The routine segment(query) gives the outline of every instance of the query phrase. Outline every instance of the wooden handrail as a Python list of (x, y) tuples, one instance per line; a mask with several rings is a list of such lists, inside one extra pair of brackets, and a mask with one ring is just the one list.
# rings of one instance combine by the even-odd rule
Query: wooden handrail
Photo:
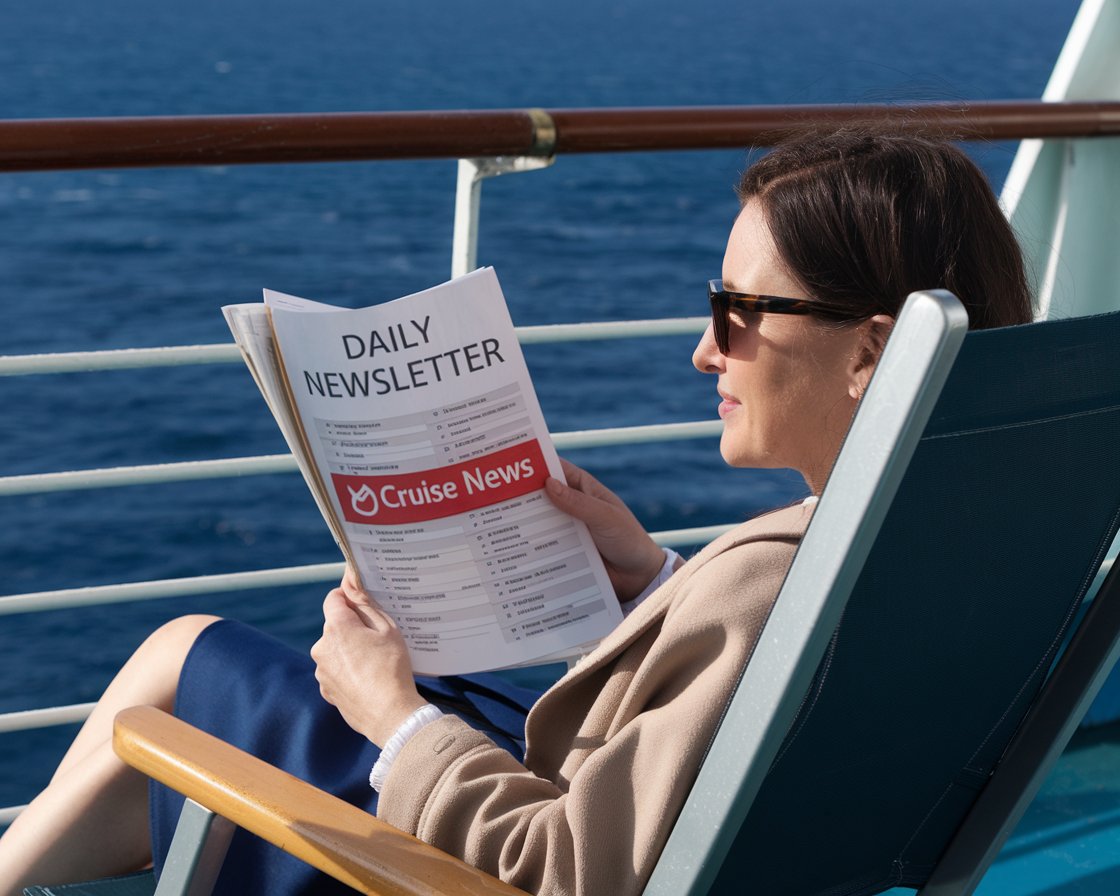
[(16, 120), (0, 121), (0, 171), (246, 164), (255, 163), (477, 157), (769, 146), (777, 134), (868, 122), (900, 131), (982, 140), (1120, 135), (1120, 102), (989, 101), (952, 103), (459, 111)]

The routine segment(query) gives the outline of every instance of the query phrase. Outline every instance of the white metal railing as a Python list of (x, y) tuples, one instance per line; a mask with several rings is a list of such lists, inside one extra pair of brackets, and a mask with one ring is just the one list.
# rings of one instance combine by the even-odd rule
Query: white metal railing
[[(66, 608), (335, 581), (343, 571), (342, 562), (16, 594), (0, 597), (0, 616)], [(298, 471), (291, 454), (280, 454), (0, 477), (0, 497)], [(151, 367), (242, 363), (240, 351), (233, 343), (224, 344), (40, 354), (0, 357), (0, 376), (11, 376), (91, 372)], [(482, 179), (500, 174), (542, 168), (541, 159), (461, 160), (456, 206), (452, 261), (453, 276), (476, 267), (478, 213)], [(518, 339), (523, 345), (701, 333), (709, 320), (706, 316), (676, 319), (563, 324), (516, 328)], [(556, 433), (553, 438), (560, 450), (717, 436), (723, 427), (719, 420), (612, 428)], [(77, 723), (87, 718), (95, 703), (39, 708), (0, 714), (0, 734)], [(680, 546), (706, 542), (731, 528), (731, 524), (652, 533), (659, 545)], [(25, 806), (0, 807), (0, 827), (10, 823)]]
[[(337, 581), (343, 573), (343, 562), (333, 562), (249, 571), (35, 592), (0, 597), (0, 616), (7, 615), (128, 602)], [(732, 527), (725, 525), (671, 530), (652, 533), (653, 539), (663, 546), (682, 546), (706, 542)], [(3, 726), (6, 716), (0, 713), (0, 732), (6, 730)]]
[[(0, 356), (0, 376), (85, 372), (126, 369), (210, 364), (241, 363), (243, 358), (235, 344), (224, 344), (163, 347), (7, 356)], [(516, 328), (519, 341), (525, 345), (577, 341), (607, 340), (633, 336), (659, 336), (697, 333), (702, 331), (708, 319), (700, 317), (526, 326)]]
[(16, 712), (0, 715), (0, 733), (69, 724), (84, 721), (88, 716), (96, 704), (92, 703), (77, 704)]
[[(299, 470), (291, 454), (279, 454), (197, 461), (20, 475), (0, 477), (0, 497), (9, 496), (112, 487), (292, 472)], [(622, 444), (668, 441), (718, 435), (722, 426), (719, 421), (688, 422), (599, 429), (552, 434), (555, 444), (562, 450)], [(4, 614), (6, 597), (0, 597), (0, 615)]]

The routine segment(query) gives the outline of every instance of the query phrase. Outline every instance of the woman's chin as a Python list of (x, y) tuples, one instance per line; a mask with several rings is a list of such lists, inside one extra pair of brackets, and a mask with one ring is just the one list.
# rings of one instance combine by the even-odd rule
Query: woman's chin
[(729, 432), (729, 428), (725, 426), (720, 445), (720, 453), (725, 463), (732, 467), (741, 468), (763, 467), (767, 466), (761, 458), (755, 457), (756, 453), (745, 449), (740, 440), (734, 439), (733, 434)]
[(768, 451), (744, 441), (741, 431), (736, 439), (736, 434), (730, 426), (725, 425), (720, 444), (720, 453), (725, 463), (732, 467), (748, 469), (776, 469), (792, 467), (788, 458), (778, 452)]

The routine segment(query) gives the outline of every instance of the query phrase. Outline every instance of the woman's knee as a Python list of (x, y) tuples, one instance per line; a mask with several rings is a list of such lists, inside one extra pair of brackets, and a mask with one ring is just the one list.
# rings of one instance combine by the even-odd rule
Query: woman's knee
[(168, 675), (176, 681), (188, 654), (201, 633), (213, 623), (220, 621), (220, 617), (204, 614), (192, 614), (173, 619), (165, 623), (152, 632), (134, 654), (134, 659), (141, 663), (150, 670), (155, 666), (162, 667)]
[(136, 649), (106, 689), (87, 725), (78, 736), (84, 745), (74, 756), (87, 755), (92, 746), (108, 742), (113, 718), (121, 708), (138, 705), (153, 705), (169, 711), (173, 707), (183, 666), (191, 648), (203, 630), (219, 619), (215, 616), (193, 615), (173, 620), (159, 627)]

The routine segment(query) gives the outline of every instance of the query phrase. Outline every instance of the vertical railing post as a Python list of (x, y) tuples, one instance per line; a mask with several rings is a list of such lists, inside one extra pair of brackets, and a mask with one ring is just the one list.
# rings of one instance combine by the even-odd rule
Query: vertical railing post
[(522, 156), (507, 156), (459, 159), (458, 164), (452, 254), (451, 277), (458, 277), (477, 268), (477, 243), (482, 180), (500, 175), (538, 170), (551, 166), (555, 159), (556, 130), (551, 118), (544, 110), (531, 109), (527, 111), (533, 123), (533, 142), (529, 154)]

